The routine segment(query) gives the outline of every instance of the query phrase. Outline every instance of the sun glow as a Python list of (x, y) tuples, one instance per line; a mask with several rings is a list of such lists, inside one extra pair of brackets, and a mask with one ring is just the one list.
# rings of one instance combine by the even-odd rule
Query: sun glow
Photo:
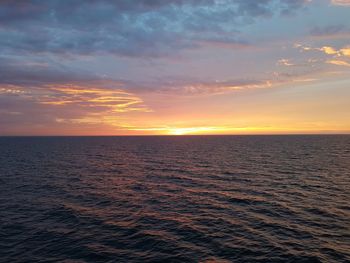
[(215, 128), (211, 127), (193, 127), (191, 128), (170, 128), (168, 132), (171, 135), (180, 135), (193, 134), (197, 134), (204, 133), (216, 130)]
[[(173, 135), (203, 135), (228, 134), (236, 134), (253, 133), (251, 134), (258, 133), (264, 133), (273, 131), (274, 130), (269, 127), (231, 127), (219, 126), (217, 127), (214, 126), (210, 127), (189, 127), (159, 128), (161, 129), (154, 128), (151, 130), (160, 132), (161, 131), (166, 133), (164, 134)], [(278, 131), (283, 131), (290, 130), (290, 128), (288, 129), (279, 128)]]

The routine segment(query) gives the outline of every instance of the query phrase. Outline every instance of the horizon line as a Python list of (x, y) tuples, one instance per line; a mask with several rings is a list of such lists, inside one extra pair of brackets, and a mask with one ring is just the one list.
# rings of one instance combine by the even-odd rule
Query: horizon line
[(183, 134), (179, 135), (171, 134), (147, 134), (133, 135), (135, 134), (127, 135), (0, 135), (0, 137), (187, 137), (202, 136), (200, 137), (207, 136), (329, 136), (346, 135), (350, 135), (350, 131), (346, 133), (280, 133), (272, 134), (274, 133), (268, 134)]

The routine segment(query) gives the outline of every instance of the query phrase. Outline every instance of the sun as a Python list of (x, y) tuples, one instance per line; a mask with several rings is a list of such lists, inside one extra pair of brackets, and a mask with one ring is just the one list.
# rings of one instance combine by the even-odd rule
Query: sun
[(173, 135), (180, 135), (195, 134), (209, 132), (213, 130), (213, 128), (211, 127), (187, 127), (185, 128), (173, 128), (169, 129), (168, 134)]

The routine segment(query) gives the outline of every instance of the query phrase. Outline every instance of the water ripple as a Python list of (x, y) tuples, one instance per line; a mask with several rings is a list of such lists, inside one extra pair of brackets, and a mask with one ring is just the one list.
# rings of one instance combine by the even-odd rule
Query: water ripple
[(0, 256), (0, 262), (231, 262), (350, 262), (350, 150), (350, 136), (185, 136), (181, 137), (73, 137), (0, 138)]

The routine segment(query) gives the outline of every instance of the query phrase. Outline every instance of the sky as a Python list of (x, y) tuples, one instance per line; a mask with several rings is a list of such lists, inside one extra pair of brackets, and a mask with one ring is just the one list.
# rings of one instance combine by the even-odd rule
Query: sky
[(215, 134), (279, 134), (350, 133), (350, 0), (125, 0), (111, 1), (101, 0), (39, 1), (31, 0), (0, 0), (0, 135), (154, 135)]

